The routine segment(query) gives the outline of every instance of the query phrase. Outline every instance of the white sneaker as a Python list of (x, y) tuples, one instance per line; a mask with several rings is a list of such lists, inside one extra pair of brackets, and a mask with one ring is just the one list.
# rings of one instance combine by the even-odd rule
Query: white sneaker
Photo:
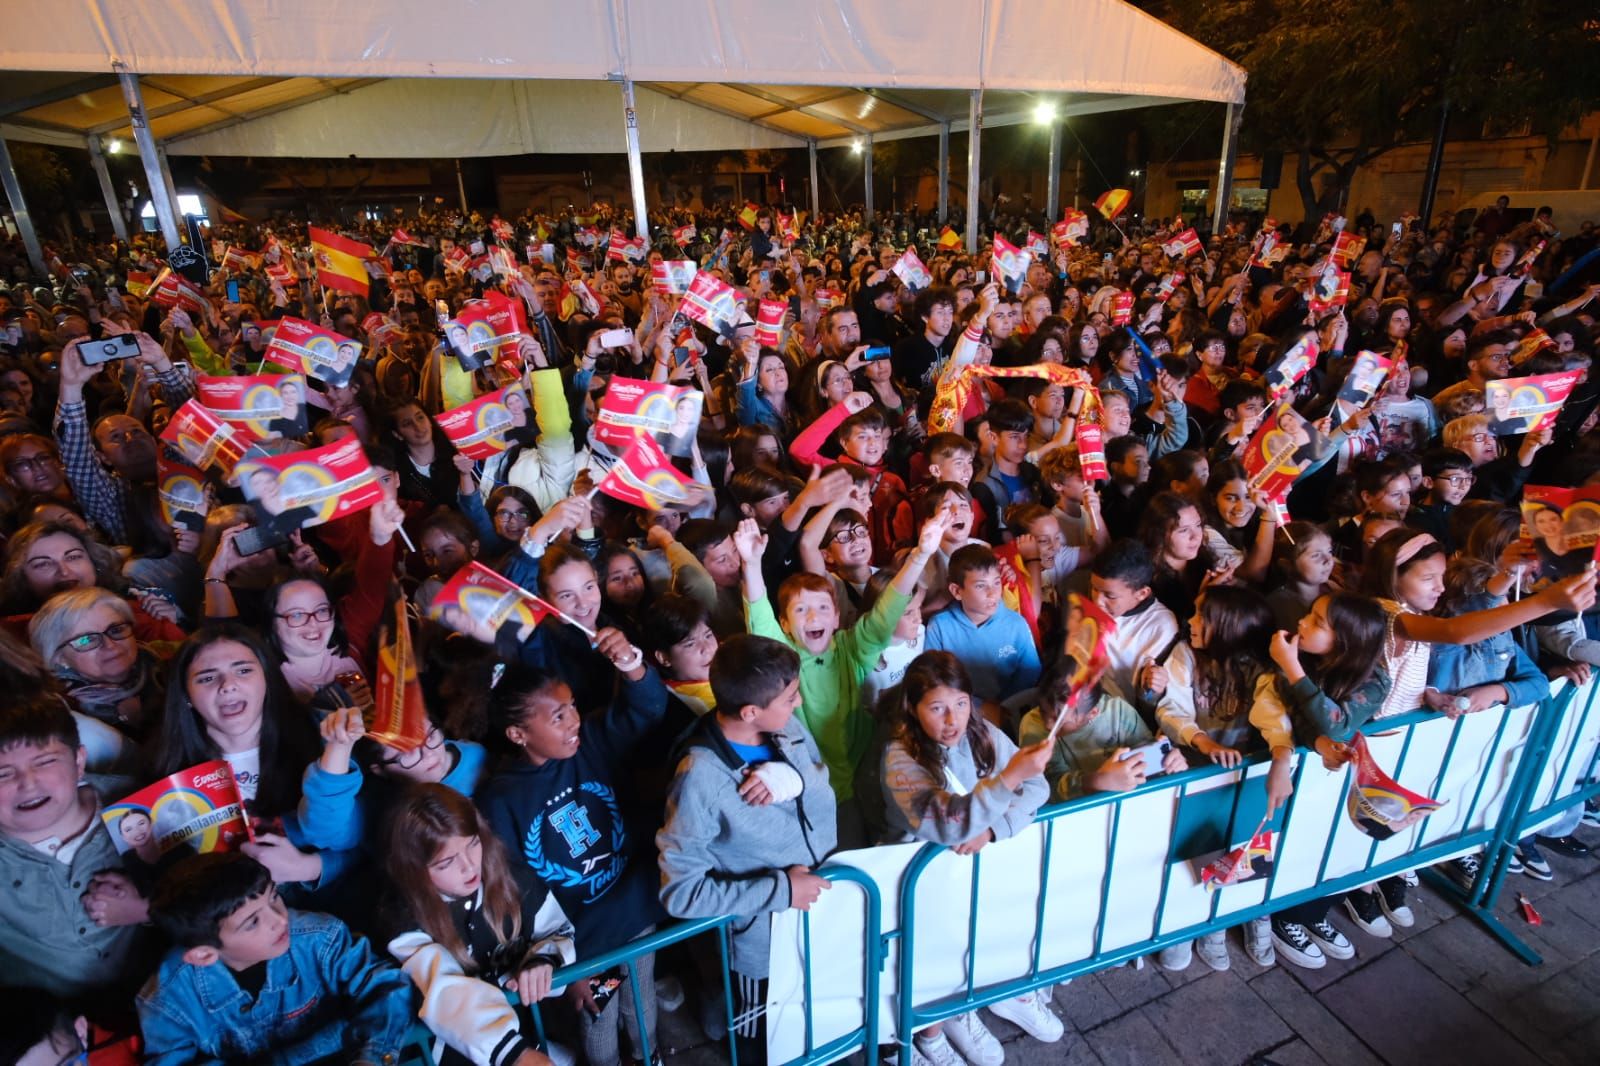
[(1196, 939), (1196, 952), (1202, 961), (1215, 972), (1224, 972), (1230, 968), (1231, 962), (1226, 941), (1225, 931), (1205, 934)]
[(1013, 1023), (1034, 1039), (1043, 1043), (1053, 1043), (1061, 1039), (1064, 1034), (1064, 1024), (1048, 1007), (1038, 990), (1020, 996), (990, 1004), (989, 1009), (998, 1016)]
[(1157, 963), (1160, 968), (1169, 972), (1181, 972), (1187, 969), (1193, 959), (1193, 941), (1174, 944), (1161, 950), (1157, 955)]
[(1248, 922), (1242, 927), (1246, 951), (1249, 956), (1258, 966), (1267, 967), (1275, 965), (1275, 954), (1271, 931), (1270, 917), (1262, 917)]
[(945, 1020), (943, 1024), (943, 1033), (948, 1043), (972, 1066), (1001, 1066), (1005, 1058), (1004, 1050), (996, 1037), (989, 1031), (980, 1018), (977, 1010)]
[[(880, 1055), (880, 1066), (899, 1066), (899, 1048), (894, 1045), (887, 1045), (888, 1051)], [(921, 1053), (913, 1041), (910, 1058), (911, 1066), (932, 1066), (929, 1059)]]
[(968, 1066), (965, 1062), (950, 1044), (943, 1032), (933, 1033), (926, 1030), (913, 1036), (913, 1054), (920, 1053), (929, 1066)]

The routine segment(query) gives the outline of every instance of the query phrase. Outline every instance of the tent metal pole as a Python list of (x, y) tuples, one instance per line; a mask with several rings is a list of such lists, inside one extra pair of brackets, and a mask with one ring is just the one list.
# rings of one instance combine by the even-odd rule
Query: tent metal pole
[(812, 221), (816, 221), (820, 214), (820, 194), (818, 182), (818, 143), (815, 137), (808, 139), (809, 168), (810, 178), (810, 204)]
[(975, 254), (977, 250), (980, 208), (979, 195), (980, 154), (982, 115), (982, 89), (971, 90), (969, 108), (969, 128), (966, 229), (965, 236), (966, 247), (969, 254)]
[(86, 145), (108, 212), (113, 230), (117, 239), (125, 244), (130, 241), (125, 217), (121, 209), (98, 136), (91, 135), (86, 138)]
[(1244, 106), (1243, 102), (1228, 104), (1226, 109), (1222, 151), (1218, 169), (1217, 195), (1213, 209), (1212, 234), (1220, 234), (1225, 227), (1230, 203), (1240, 128)]
[(32, 268), (38, 279), (48, 278), (48, 271), (44, 261), (42, 250), (35, 231), (8, 148), (0, 137), (0, 182), (3, 186)]
[(938, 220), (941, 227), (948, 221), (948, 190), (950, 173), (949, 164), (949, 151), (950, 123), (945, 121), (940, 123), (939, 132), (938, 163)]
[(158, 142), (156, 152), (163, 183), (169, 202), (173, 206), (174, 219), (179, 228), (180, 240), (185, 230), (184, 217), (179, 202), (171, 172), (169, 159), (165, 147)]
[(871, 134), (866, 137), (863, 152), (864, 180), (864, 214), (865, 220), (870, 221), (874, 215), (874, 179), (873, 166), (874, 144)]
[(1057, 218), (1060, 189), (1060, 161), (1062, 141), (1062, 128), (1059, 119), (1051, 122), (1048, 159), (1048, 174), (1045, 212), (1047, 224), (1053, 224)]
[(456, 158), (454, 164), (458, 187), (458, 194), (461, 212), (465, 215), (470, 213), (467, 196), (465, 188), (463, 171), (460, 159)]
[(649, 227), (644, 180), (633, 83), (631, 78), (623, 77), (621, 82), (625, 115), (625, 128), (630, 185), (635, 221), (635, 236), (649, 240)]
[(170, 187), (156, 143), (147, 122), (138, 75), (128, 70), (119, 63), (114, 64), (123, 92), (130, 120), (160, 231), (169, 251), (181, 244), (180, 232), (177, 220), (175, 197), (170, 194)]

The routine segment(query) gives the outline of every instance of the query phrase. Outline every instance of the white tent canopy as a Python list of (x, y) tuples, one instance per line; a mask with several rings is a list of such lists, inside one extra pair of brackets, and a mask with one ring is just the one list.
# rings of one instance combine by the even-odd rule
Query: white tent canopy
[[(637, 152), (846, 145), (857, 139), (934, 135), (967, 128), (972, 114), (991, 126), (1026, 120), (1044, 102), (1060, 117), (1185, 100), (1243, 104), (1245, 71), (1122, 0), (266, 0), (8, 0), (7, 32), (0, 46), (0, 133), (6, 138), (97, 149), (101, 137), (129, 138), (174, 154), (301, 156), (436, 157), (628, 150), (637, 175)], [(619, 94), (637, 120), (618, 138)], [(131, 122), (129, 101), (141, 108), (146, 124)]]

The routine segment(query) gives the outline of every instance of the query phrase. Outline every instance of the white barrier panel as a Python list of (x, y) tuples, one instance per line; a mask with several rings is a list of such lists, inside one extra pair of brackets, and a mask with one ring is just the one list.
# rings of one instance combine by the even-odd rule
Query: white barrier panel
[[(1439, 811), (1383, 842), (1356, 828), (1345, 810), (1351, 770), (1328, 771), (1314, 752), (1297, 754), (1298, 790), (1278, 839), (1275, 876), (1207, 893), (1187, 859), (1201, 852), (1206, 832), (1235, 846), (1249, 837), (1265, 809), (1265, 763), (1157, 789), (1112, 802), (1071, 807), (1055, 818), (1042, 927), (1038, 918), (1045, 826), (1039, 822), (1015, 838), (982, 849), (977, 904), (975, 989), (1028, 975), (1035, 934), (1042, 928), (1040, 970), (1084, 961), (1210, 920), (1214, 904), (1219, 925), (1230, 914), (1302, 892), (1418, 850), (1491, 828), (1500, 816), (1538, 710), (1538, 705), (1448, 719), (1441, 717), (1366, 738), (1376, 762), (1406, 789), (1445, 802)], [(975, 860), (945, 850), (923, 870), (916, 891), (914, 929), (903, 929), (900, 912), (901, 876), (923, 845), (911, 844), (841, 853), (828, 861), (861, 869), (876, 881), (882, 897), (882, 929), (914, 937), (915, 1001), (919, 1006), (965, 991)], [(811, 912), (813, 1043), (820, 1046), (863, 1025), (862, 977), (863, 911), (860, 891), (843, 883), (824, 893)], [(768, 1060), (783, 1063), (804, 1054), (803, 950), (799, 911), (774, 915), (769, 993)], [(880, 983), (879, 1042), (895, 1042), (900, 940), (893, 941)], [(1587, 768), (1600, 722), (1600, 707), (1594, 721), (1568, 779)], [(1588, 695), (1580, 692), (1567, 717), (1576, 720)]]

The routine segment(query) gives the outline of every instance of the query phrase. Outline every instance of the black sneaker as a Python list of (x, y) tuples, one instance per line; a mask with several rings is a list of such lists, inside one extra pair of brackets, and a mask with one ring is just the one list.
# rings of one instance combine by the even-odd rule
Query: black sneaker
[(1518, 844), (1516, 852), (1524, 868), (1522, 872), (1527, 876), (1542, 881), (1552, 881), (1554, 877), (1553, 870), (1548, 861), (1531, 838)]
[(1379, 881), (1377, 894), (1383, 912), (1393, 925), (1409, 928), (1415, 924), (1415, 918), (1413, 912), (1407, 904), (1407, 884), (1396, 876)]
[(1299, 923), (1289, 922), (1274, 916), (1271, 920), (1271, 935), (1277, 955), (1285, 961), (1302, 968), (1319, 969), (1326, 966), (1326, 957), (1321, 947), (1311, 936), (1306, 926)]
[(1481, 857), (1477, 854), (1467, 854), (1445, 864), (1443, 872), (1465, 892), (1470, 894), (1481, 870)]
[(1565, 856), (1577, 858), (1587, 857), (1592, 853), (1589, 846), (1571, 835), (1559, 837), (1548, 837), (1538, 834), (1535, 838), (1538, 845)]
[(1345, 894), (1344, 905), (1352, 920), (1367, 934), (1380, 938), (1390, 938), (1393, 934), (1393, 928), (1385, 915), (1377, 893), (1357, 890)]
[(1325, 918), (1321, 921), (1306, 926), (1307, 930), (1326, 956), (1334, 959), (1347, 960), (1355, 956), (1356, 950), (1347, 937)]

